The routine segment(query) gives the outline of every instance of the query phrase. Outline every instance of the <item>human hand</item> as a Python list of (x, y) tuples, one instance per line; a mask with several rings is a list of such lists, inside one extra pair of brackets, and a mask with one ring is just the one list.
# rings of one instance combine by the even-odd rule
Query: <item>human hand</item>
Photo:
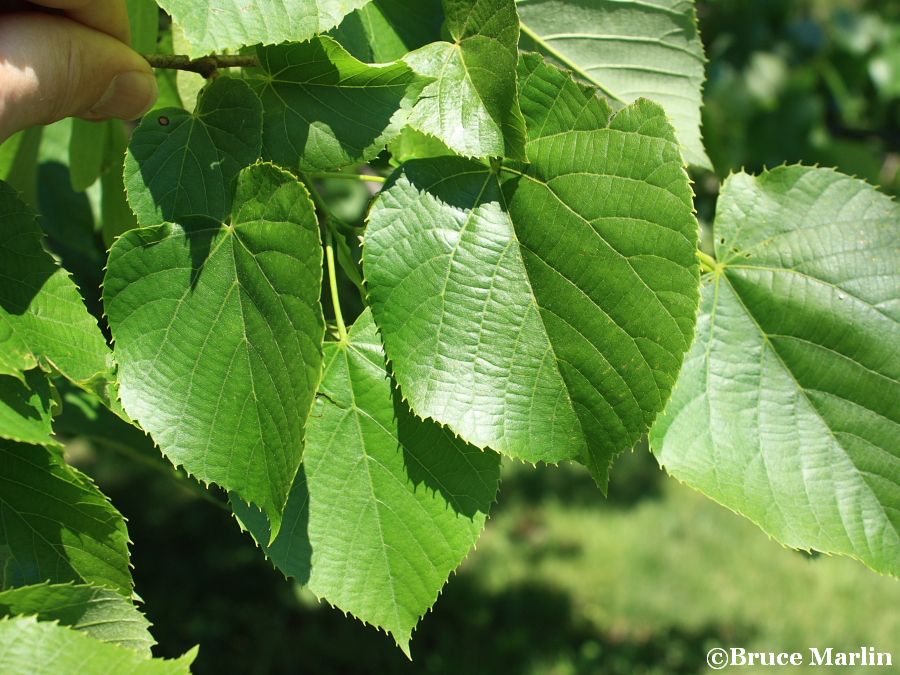
[(34, 125), (49, 124), (70, 116), (76, 116), (91, 120), (118, 119), (135, 119), (147, 111), (156, 99), (158, 92), (152, 69), (142, 57), (130, 49), (130, 31), (125, 0), (36, 0), (32, 2), (0, 0), (0, 142), (17, 131)]

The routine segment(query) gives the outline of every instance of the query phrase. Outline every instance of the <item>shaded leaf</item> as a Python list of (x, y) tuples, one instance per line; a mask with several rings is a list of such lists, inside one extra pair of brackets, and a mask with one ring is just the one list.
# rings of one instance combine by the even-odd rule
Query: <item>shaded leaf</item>
[(5, 181), (20, 193), (26, 203), (33, 206), (37, 201), (37, 177), (39, 161), (39, 155), (43, 154), (42, 141), (44, 134), (44, 127), (37, 126), (18, 132), (0, 144), (0, 180)]
[(0, 671), (8, 675), (34, 675), (37, 663), (43, 673), (77, 673), (81, 675), (107, 675), (111, 673), (127, 673), (131, 675), (189, 675), (191, 664), (196, 656), (197, 647), (176, 660), (151, 659), (143, 656), (128, 648), (94, 639), (83, 632), (46, 621), (39, 621), (33, 617), (13, 617), (0, 620)]
[(753, 521), (786, 546), (850, 555), (881, 572), (900, 575), (900, 406), (900, 252), (900, 207), (866, 184), (828, 169), (781, 167), (756, 177), (738, 173), (727, 180), (719, 197), (715, 228), (718, 271), (705, 278), (698, 335), (666, 413), (655, 424), (650, 440), (661, 464), (673, 475)]
[(100, 176), (117, 162), (121, 172), (121, 164), (126, 145), (123, 123), (119, 120), (110, 120), (102, 122), (96, 122), (73, 118), (69, 143), (69, 159), (68, 166), (73, 191), (81, 192), (93, 185)]
[(402, 62), (373, 65), (364, 64), (353, 57), (332, 38), (320, 37), (306, 43), (259, 48), (263, 74), (249, 81), (262, 99), (265, 112), (264, 123), (263, 156), (284, 166), (306, 170), (323, 170), (336, 168), (373, 158), (400, 132), (424, 82)]
[(324, 325), (320, 303), (322, 253), (316, 216), (306, 190), (292, 176), (268, 164), (258, 164), (245, 169), (239, 177), (233, 217), (228, 224), (209, 221), (137, 229), (124, 234), (111, 249), (104, 285), (104, 302), (115, 342), (122, 406), (153, 438), (167, 457), (203, 481), (214, 482), (263, 508), (277, 525), (300, 460), (305, 424), (320, 376)]
[(499, 482), (499, 457), (491, 451), (481, 451), (456, 439), (451, 432), (433, 423), (418, 420), (399, 399), (387, 373), (380, 342), (370, 313), (364, 311), (351, 331), (349, 344), (331, 343), (326, 344), (326, 371), (309, 425), (303, 466), (293, 487), (280, 534), (269, 547), (266, 520), (255, 510), (234, 502), (236, 512), (281, 572), (307, 585), (317, 595), (366, 622), (389, 631), (406, 654), (411, 633), (421, 616), (430, 608), (449, 575), (469, 552), (482, 530)]
[(131, 31), (133, 49), (139, 53), (144, 54), (156, 53), (159, 33), (160, 13), (156, 0), (126, 0)]
[(346, 16), (339, 26), (330, 33), (354, 57), (367, 63), (394, 61), (400, 59), (410, 51), (440, 39), (440, 30), (444, 18), (441, 0), (419, 0), (413, 4), (406, 0), (374, 0)]
[(121, 166), (108, 171), (101, 176), (100, 226), (102, 239), (107, 248), (111, 247), (116, 238), (125, 232), (138, 227), (138, 221), (127, 201)]
[(9, 440), (40, 445), (55, 444), (52, 438), (52, 420), (53, 396), (49, 381), (45, 374), (37, 370), (32, 370), (24, 374), (23, 380), (10, 376), (0, 376), (0, 437)]
[(609, 465), (615, 454), (633, 445), (663, 407), (691, 340), (696, 314), (698, 271), (695, 256), (698, 225), (692, 213), (692, 194), (672, 128), (658, 105), (642, 100), (609, 117), (609, 107), (592, 90), (579, 87), (568, 76), (532, 55), (525, 58), (520, 73), (522, 107), (528, 126), (528, 169), (492, 169), (471, 160), (447, 157), (409, 162), (400, 169), (372, 207), (364, 248), (364, 267), (371, 306), (401, 391), (417, 414), (444, 423), (469, 442), (530, 461), (578, 460), (587, 465), (602, 488), (606, 485)]
[(109, 352), (96, 321), (87, 311), (78, 290), (68, 275), (43, 249), (41, 243), (43, 235), (34, 215), (7, 184), (0, 183), (0, 373), (20, 377), (23, 371), (42, 365), (51, 365), (76, 383), (84, 384), (106, 372)]
[(115, 643), (150, 656), (152, 646), (156, 643), (149, 631), (150, 624), (130, 600), (115, 592), (95, 586), (68, 584), (39, 584), (0, 591), (0, 618), (16, 615), (36, 616), (40, 621), (52, 621), (84, 633), (100, 641)]
[(203, 90), (194, 113), (175, 108), (163, 108), (144, 118), (132, 137), (125, 163), (125, 184), (129, 202), (141, 226), (194, 217), (205, 217), (223, 221), (230, 212), (235, 179), (240, 170), (256, 161), (260, 153), (262, 121), (262, 109), (258, 99), (243, 80), (220, 77)]
[(0, 589), (44, 582), (86, 582), (108, 587), (130, 597), (132, 585), (129, 567), (128, 536), (123, 518), (88, 478), (65, 463), (58, 450), (0, 440)]

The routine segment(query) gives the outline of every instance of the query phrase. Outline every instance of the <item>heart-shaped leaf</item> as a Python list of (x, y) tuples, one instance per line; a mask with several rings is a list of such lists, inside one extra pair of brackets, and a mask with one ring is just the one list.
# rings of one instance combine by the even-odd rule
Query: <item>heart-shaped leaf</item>
[(454, 42), (434, 42), (408, 55), (404, 60), (420, 74), (434, 80), (426, 86), (410, 117), (411, 126), (442, 141), (454, 151), (464, 156), (524, 158), (524, 123), (517, 99), (516, 77), (519, 24), (514, 0), (443, 0), (447, 29)]
[(754, 177), (740, 173), (727, 180), (719, 197), (715, 225), (717, 268), (705, 280), (698, 335), (666, 413), (655, 423), (650, 442), (660, 461), (671, 474), (749, 518), (786, 546), (850, 555), (883, 572), (900, 575), (900, 325), (900, 207), (864, 182), (828, 170), (790, 165)]
[(261, 164), (244, 169), (239, 178), (233, 214), (228, 224), (210, 221), (163, 225), (129, 231), (111, 249), (103, 296), (115, 343), (122, 404), (129, 415), (148, 431), (166, 456), (202, 480), (214, 482), (263, 508), (277, 529), (302, 452), (304, 429), (320, 376), (324, 325), (320, 303), (322, 253), (317, 220), (306, 190), (291, 175), (271, 165)]
[(220, 77), (202, 91), (194, 114), (178, 108), (163, 108), (144, 118), (131, 140), (125, 162), (125, 184), (129, 202), (141, 225), (150, 225), (196, 217), (224, 220), (230, 213), (235, 181), (240, 170), (256, 161), (260, 155), (262, 127), (262, 106), (256, 95), (243, 80)]
[(400, 400), (385, 367), (384, 356), (371, 314), (367, 311), (356, 321), (347, 343), (327, 343), (325, 374), (309, 428), (304, 463), (294, 485), (279, 536), (268, 547), (268, 525), (259, 512), (235, 503), (236, 512), (279, 569), (308, 586), (314, 593), (364, 621), (389, 631), (407, 655), (411, 632), (423, 614), (431, 607), (448, 577), (476, 543), (498, 489), (499, 455), (467, 445), (436, 424), (417, 419)]
[(401, 391), (417, 414), (444, 423), (471, 443), (531, 461), (581, 460), (603, 487), (610, 463), (615, 454), (632, 446), (664, 406), (691, 341), (697, 307), (698, 269), (695, 254), (698, 226), (692, 212), (692, 194), (674, 133), (660, 106), (640, 100), (610, 118), (609, 107), (593, 90), (580, 87), (567, 75), (530, 54), (520, 68), (521, 103), (528, 127), (528, 167), (488, 167), (470, 160), (447, 157), (409, 162), (399, 170), (373, 207), (365, 242), (364, 265), (372, 309)]

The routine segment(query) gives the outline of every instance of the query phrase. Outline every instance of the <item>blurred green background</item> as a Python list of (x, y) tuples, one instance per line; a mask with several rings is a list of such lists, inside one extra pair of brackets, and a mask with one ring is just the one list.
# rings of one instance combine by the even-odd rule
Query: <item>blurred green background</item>
[[(70, 440), (69, 458), (92, 474), (129, 521), (136, 586), (154, 626), (158, 655), (175, 656), (200, 643), (197, 673), (446, 673), (451, 674), (706, 673), (705, 653), (714, 646), (741, 646), (752, 650), (803, 651), (812, 646), (851, 650), (870, 645), (900, 657), (900, 582), (875, 575), (854, 561), (786, 551), (746, 521), (664, 476), (644, 445), (623, 456), (614, 468), (609, 498), (603, 499), (584, 470), (507, 464), (498, 505), (478, 548), (452, 579), (414, 637), (410, 664), (388, 637), (321, 603), (276, 573), (215, 497), (172, 471), (140, 433), (119, 426), (69, 392), (62, 425), (93, 424), (96, 434)], [(694, 175), (701, 221), (711, 222), (720, 179), (742, 166), (751, 171), (788, 162), (820, 163), (864, 178), (894, 195), (900, 190), (900, 2), (745, 0), (699, 1), (698, 12), (708, 58), (704, 136), (717, 172)], [(91, 250), (66, 248), (83, 239), (66, 233), (92, 227), (90, 197), (70, 192), (65, 167), (54, 159), (54, 130), (44, 133), (37, 195), (51, 243), (80, 281), (90, 304), (103, 243)], [(361, 185), (327, 184), (344, 219), (356, 221), (367, 194)]]

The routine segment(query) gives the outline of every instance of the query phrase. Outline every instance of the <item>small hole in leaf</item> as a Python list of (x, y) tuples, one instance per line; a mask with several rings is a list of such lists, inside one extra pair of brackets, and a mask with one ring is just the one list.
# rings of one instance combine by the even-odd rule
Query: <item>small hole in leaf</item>
[(170, 123), (170, 119), (166, 116), (161, 116), (158, 118), (158, 122), (160, 126), (168, 126)]

